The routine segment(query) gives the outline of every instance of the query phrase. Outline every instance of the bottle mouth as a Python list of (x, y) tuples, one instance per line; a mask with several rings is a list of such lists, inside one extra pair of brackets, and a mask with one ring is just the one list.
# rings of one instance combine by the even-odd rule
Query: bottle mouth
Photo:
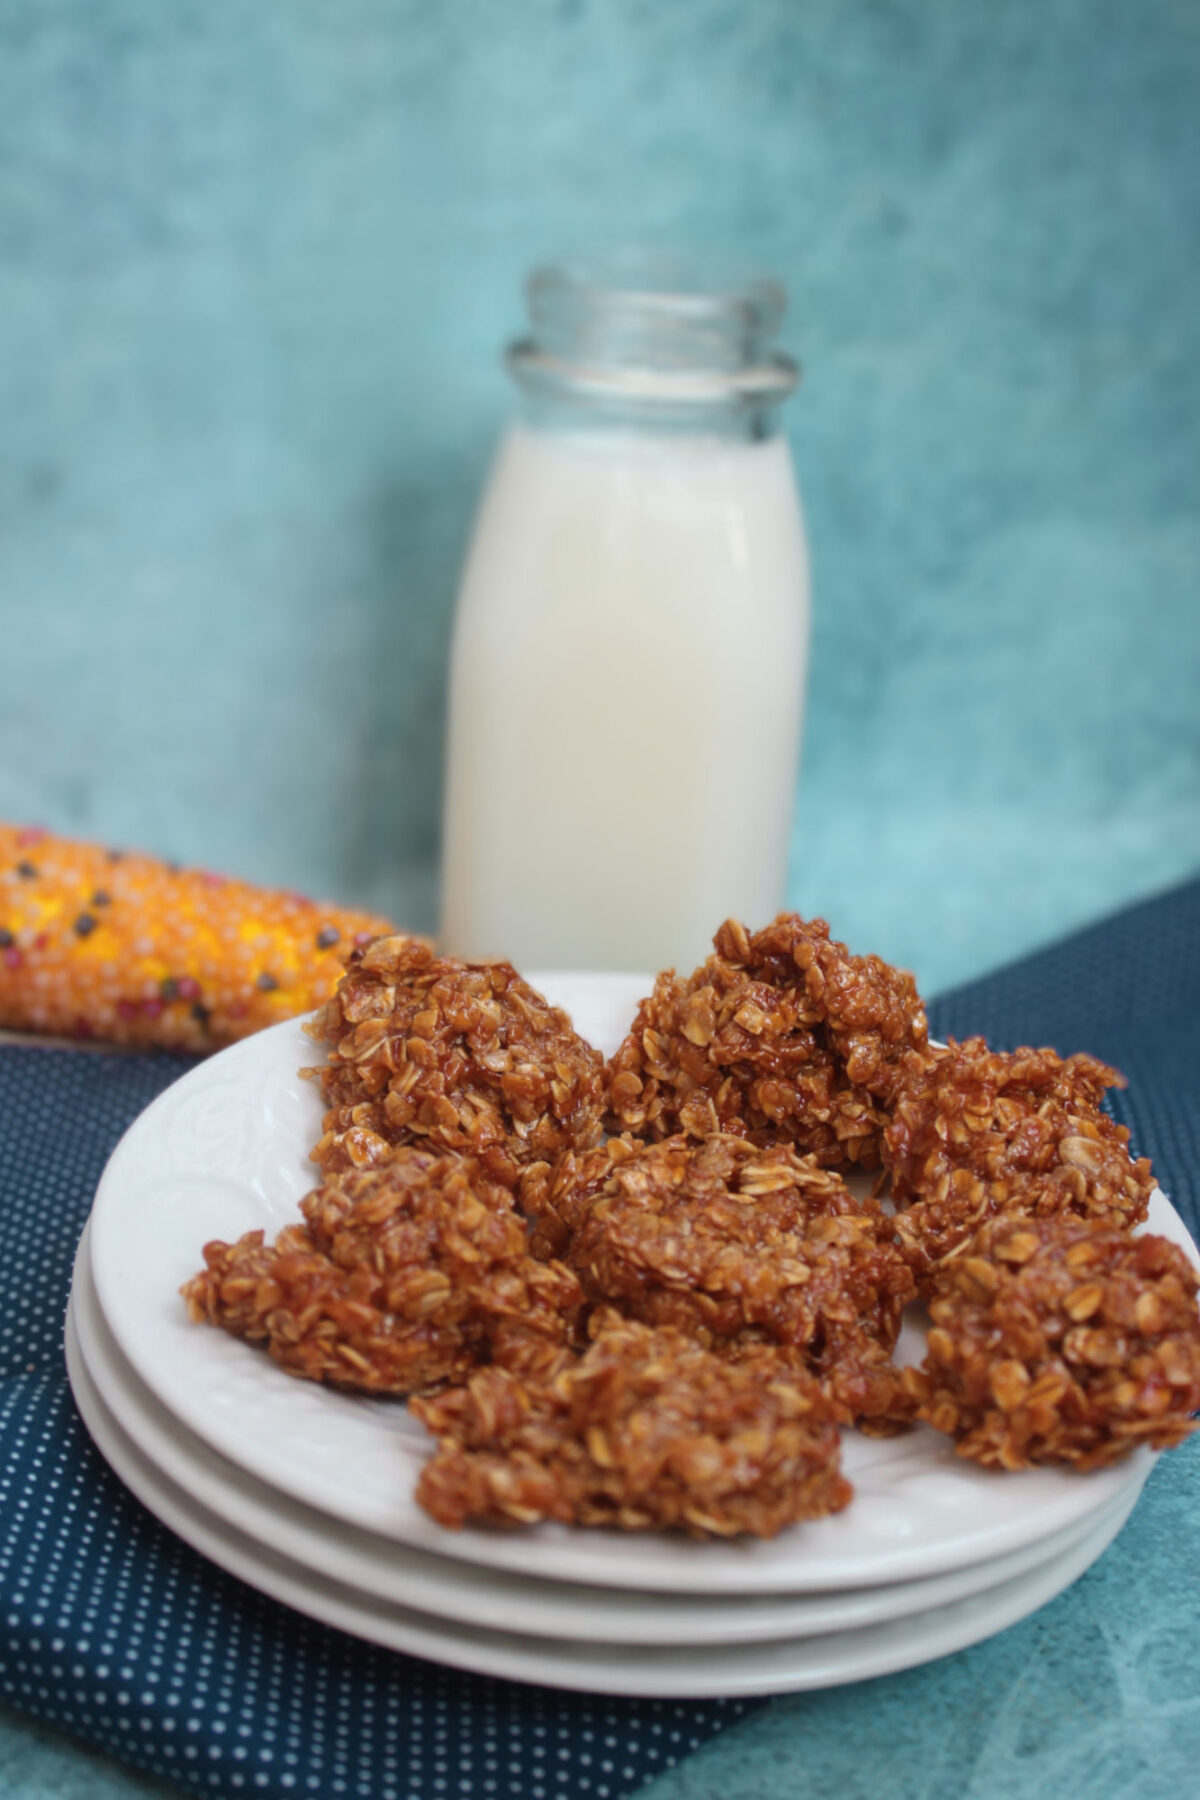
[(671, 252), (632, 250), (534, 268), (525, 286), (532, 332), (508, 346), (507, 367), (523, 386), (669, 405), (771, 404), (783, 400), (800, 379), (797, 363), (773, 346), (786, 309), (786, 292), (777, 281), (720, 264)]

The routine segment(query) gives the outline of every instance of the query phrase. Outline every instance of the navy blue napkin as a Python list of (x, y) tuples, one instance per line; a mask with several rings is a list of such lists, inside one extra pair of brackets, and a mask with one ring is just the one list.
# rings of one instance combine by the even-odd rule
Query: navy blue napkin
[[(108, 1057), (22, 1046), (0, 1049), (0, 1698), (196, 1795), (337, 1796), (376, 1800), (614, 1800), (630, 1794), (748, 1711), (751, 1703), (606, 1700), (471, 1676), (369, 1646), (305, 1619), (218, 1571), (158, 1524), (109, 1472), (78, 1422), (62, 1367), (62, 1325), (74, 1249), (106, 1158), (131, 1120), (190, 1064), (167, 1056)], [(931, 1009), (940, 1034), (982, 1031), (999, 1047), (1026, 1041), (1097, 1052), (1123, 1068), (1131, 1080), (1114, 1105), (1195, 1234), (1200, 1129), (1200, 881), (957, 992)]]

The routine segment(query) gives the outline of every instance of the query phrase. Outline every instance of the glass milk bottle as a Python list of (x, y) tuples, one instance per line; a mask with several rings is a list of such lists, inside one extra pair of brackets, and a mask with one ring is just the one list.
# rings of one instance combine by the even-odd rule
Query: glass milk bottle
[(708, 952), (713, 931), (730, 914), (757, 928), (782, 908), (801, 730), (809, 625), (809, 562), (796, 482), (777, 411), (796, 381), (796, 366), (773, 346), (786, 302), (772, 281), (717, 282), (665, 260), (630, 259), (537, 269), (527, 284), (532, 331), (507, 352), (523, 406), (498, 450), (465, 565), (452, 643), (441, 934), (444, 949), (464, 957), (504, 956), (524, 969), (688, 970)]

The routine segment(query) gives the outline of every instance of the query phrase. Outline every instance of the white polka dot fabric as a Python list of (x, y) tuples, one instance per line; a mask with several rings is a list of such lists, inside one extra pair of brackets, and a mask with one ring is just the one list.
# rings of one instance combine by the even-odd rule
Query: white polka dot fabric
[[(104, 1057), (21, 1047), (0, 1052), (0, 1697), (199, 1795), (344, 1796), (368, 1800), (611, 1800), (631, 1794), (747, 1710), (747, 1704), (599, 1700), (463, 1675), (359, 1643), (270, 1602), (208, 1564), (156, 1523), (107, 1471), (76, 1417), (63, 1370), (61, 1335), (73, 1251), (105, 1160), (124, 1128), (187, 1064), (163, 1057)], [(1200, 884), (1196, 881), (958, 992), (931, 1009), (939, 1033), (984, 1032), (998, 1046), (1032, 1042), (1093, 1051), (1123, 1067), (1131, 1083), (1113, 1102), (1195, 1235), (1200, 1224)]]
[(106, 1158), (133, 1117), (189, 1065), (164, 1056), (111, 1057), (7, 1046), (0, 1056), (0, 1698), (196, 1794), (370, 1800), (612, 1800), (631, 1794), (747, 1710), (745, 1701), (689, 1703), (597, 1699), (462, 1674), (368, 1645), (308, 1620), (215, 1569), (160, 1525), (119, 1483), (93, 1448), (74, 1409), (63, 1365), (62, 1328), (74, 1249)]

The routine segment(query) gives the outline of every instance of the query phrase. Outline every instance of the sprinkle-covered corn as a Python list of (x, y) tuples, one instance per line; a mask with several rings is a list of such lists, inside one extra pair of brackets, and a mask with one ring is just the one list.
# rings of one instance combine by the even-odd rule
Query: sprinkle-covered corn
[(342, 972), (342, 958), (356, 945), (395, 928), (382, 918), (156, 860), (148, 856), (69, 841), (36, 828), (0, 825), (0, 1028), (205, 1052), (318, 1006), (330, 997)]

